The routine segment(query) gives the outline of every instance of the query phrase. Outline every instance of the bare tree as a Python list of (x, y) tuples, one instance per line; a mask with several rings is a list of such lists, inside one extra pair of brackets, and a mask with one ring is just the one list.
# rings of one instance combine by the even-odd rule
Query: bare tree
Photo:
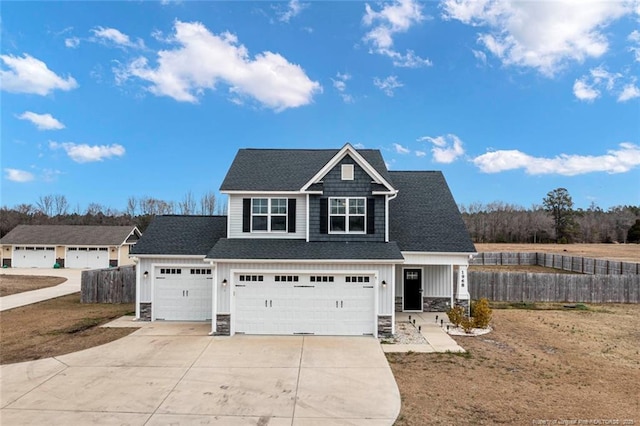
[(128, 198), (127, 203), (126, 210), (126, 214), (132, 217), (136, 216), (137, 209), (138, 205), (138, 200), (134, 197), (132, 196)]
[(47, 216), (52, 216), (54, 199), (53, 195), (46, 195), (44, 196), (40, 196), (37, 201), (36, 204), (38, 211)]
[(216, 207), (216, 197), (214, 192), (210, 191), (202, 195), (200, 202), (200, 214), (205, 215), (214, 215)]
[(97, 203), (90, 203), (85, 211), (85, 214), (95, 216), (104, 212), (105, 208), (101, 204)]
[(178, 209), (179, 207), (180, 214), (187, 215), (195, 214), (196, 208), (196, 201), (191, 191), (188, 191), (183, 198), (178, 204)]
[(69, 209), (69, 204), (65, 196), (60, 194), (53, 195), (53, 212), (55, 216), (59, 216), (67, 214)]

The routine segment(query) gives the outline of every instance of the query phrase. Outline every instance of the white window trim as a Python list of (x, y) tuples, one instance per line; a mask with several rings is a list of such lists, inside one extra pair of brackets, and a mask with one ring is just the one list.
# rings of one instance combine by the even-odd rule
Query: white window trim
[[(277, 197), (272, 198), (264, 197), (252, 197), (251, 200), (251, 230), (250, 228), (251, 233), (287, 233), (289, 228), (288, 217), (288, 212), (289, 204), (287, 198)], [(253, 211), (253, 204), (256, 199), (267, 199), (267, 214), (255, 214)], [(273, 199), (285, 200), (285, 213), (283, 214), (278, 213), (274, 214), (271, 212), (272, 202)], [(274, 217), (282, 217), (282, 215), (285, 219), (285, 230), (271, 230), (271, 218)], [(254, 230), (254, 216), (261, 216), (259, 217), (267, 216), (267, 230)]]
[[(327, 221), (328, 219), (327, 229), (329, 234), (351, 234), (358, 235), (366, 234), (367, 230), (367, 197), (330, 197), (328, 203), (328, 208)], [(357, 200), (355, 199), (364, 200), (364, 214), (359, 214), (349, 215), (349, 201), (352, 200)], [(359, 217), (363, 217), (364, 221), (364, 226), (362, 231), (351, 231), (349, 228), (349, 216)], [(331, 201), (338, 199), (345, 199), (345, 214), (331, 214)], [(331, 218), (335, 216), (341, 217), (345, 217), (345, 231), (331, 231)]]

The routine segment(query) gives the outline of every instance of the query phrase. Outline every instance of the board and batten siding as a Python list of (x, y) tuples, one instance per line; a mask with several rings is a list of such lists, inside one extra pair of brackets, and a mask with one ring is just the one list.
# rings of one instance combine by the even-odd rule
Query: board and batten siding
[(396, 296), (400, 298), (403, 294), (403, 269), (418, 269), (422, 270), (423, 289), (423, 297), (451, 297), (453, 293), (453, 286), (454, 280), (452, 266), (448, 265), (433, 265), (427, 266), (417, 265), (403, 264), (397, 268), (396, 277)]
[[(174, 265), (178, 266), (182, 265), (197, 266), (203, 265), (203, 267), (212, 268), (210, 262), (206, 261), (202, 258), (140, 258), (137, 267), (140, 280), (140, 297), (139, 301), (142, 303), (147, 303), (152, 302), (152, 284), (155, 278), (155, 266), (165, 265)], [(145, 279), (143, 275), (146, 270), (150, 274)]]
[[(306, 239), (306, 196), (302, 195), (282, 194), (283, 195), (271, 194), (229, 194), (229, 209), (228, 213), (229, 229), (229, 233), (228, 238), (256, 238), (299, 239)], [(247, 198), (284, 198), (296, 200), (296, 232), (243, 232), (243, 199)]]
[[(231, 293), (234, 285), (223, 286), (221, 282), (225, 279), (232, 284), (231, 271), (247, 272), (251, 273), (284, 271), (303, 274), (318, 274), (350, 272), (367, 271), (378, 271), (378, 282), (374, 283), (378, 296), (378, 315), (392, 315), (394, 308), (394, 301), (392, 281), (394, 274), (394, 265), (364, 264), (358, 264), (314, 263), (310, 264), (292, 263), (269, 263), (258, 262), (254, 263), (216, 263), (217, 285), (217, 314), (230, 314)], [(385, 288), (380, 284), (383, 280), (388, 283)]]

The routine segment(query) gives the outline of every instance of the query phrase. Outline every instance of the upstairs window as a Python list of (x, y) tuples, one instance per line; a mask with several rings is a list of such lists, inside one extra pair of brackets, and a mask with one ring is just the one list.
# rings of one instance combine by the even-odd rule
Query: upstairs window
[(366, 227), (366, 198), (330, 198), (329, 203), (329, 229), (330, 233), (365, 233)]
[(287, 211), (288, 203), (286, 198), (253, 198), (251, 208), (251, 227), (252, 231), (279, 232), (287, 232)]

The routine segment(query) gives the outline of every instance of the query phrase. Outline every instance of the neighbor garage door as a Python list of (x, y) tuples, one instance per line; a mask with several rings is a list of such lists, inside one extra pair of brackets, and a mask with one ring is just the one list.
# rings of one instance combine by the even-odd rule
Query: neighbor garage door
[(107, 268), (109, 267), (109, 255), (107, 247), (69, 247), (67, 250), (65, 265), (66, 268), (94, 269)]
[(234, 277), (235, 283), (235, 332), (250, 334), (305, 334), (328, 335), (354, 335), (373, 334), (375, 325), (374, 282), (373, 276), (365, 275), (250, 274), (238, 274)]
[(25, 246), (23, 247), (14, 247), (14, 251), (12, 265), (17, 268), (52, 268), (56, 262), (55, 255), (55, 247), (31, 246)]
[(160, 320), (197, 321), (210, 320), (212, 316), (212, 269), (200, 267), (156, 267), (155, 272), (154, 303), (153, 302), (154, 318)]

